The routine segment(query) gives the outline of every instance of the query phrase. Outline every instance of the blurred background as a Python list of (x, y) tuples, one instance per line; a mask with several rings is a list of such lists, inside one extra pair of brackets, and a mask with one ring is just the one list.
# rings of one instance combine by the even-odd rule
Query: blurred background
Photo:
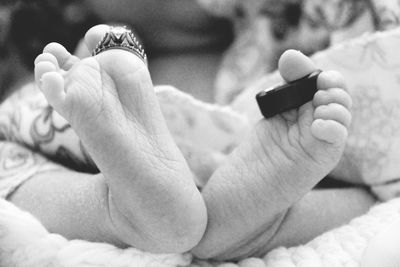
[[(1, 100), (25, 83), (32, 80), (33, 61), (47, 43), (58, 42), (79, 56), (84, 57), (90, 54), (80, 41), (91, 26), (101, 23), (128, 25), (133, 29), (144, 45), (149, 58), (149, 68), (155, 84), (169, 84), (189, 93), (202, 100), (224, 104), (228, 104), (246, 87), (256, 80), (276, 69), (277, 59), (284, 50), (290, 48), (298, 49), (307, 54), (312, 54), (333, 44), (359, 35), (367, 31), (384, 30), (397, 26), (399, 22), (398, 1), (348, 0), (195, 0), (82, 0), (0, 0), (0, 96)], [(391, 2), (397, 8), (388, 8), (387, 2)]]

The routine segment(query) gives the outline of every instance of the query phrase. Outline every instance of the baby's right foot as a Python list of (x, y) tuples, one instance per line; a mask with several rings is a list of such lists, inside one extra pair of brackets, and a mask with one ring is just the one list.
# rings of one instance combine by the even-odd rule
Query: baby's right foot
[[(189, 249), (197, 243), (203, 234), (206, 222), (206, 214), (203, 200), (195, 185), (192, 175), (183, 157), (169, 133), (160, 109), (147, 68), (143, 62), (135, 54), (119, 49), (107, 50), (95, 56), (80, 61), (71, 55), (60, 44), (49, 44), (35, 62), (35, 71), (36, 81), (51, 105), (71, 124), (106, 179), (110, 192), (110, 216), (119, 232), (119, 236), (124, 242), (149, 251), (176, 252)], [(110, 29), (106, 24), (89, 29), (85, 39), (90, 51)]]
[[(202, 192), (208, 208), (209, 223), (205, 237), (195, 251), (199, 256), (207, 257), (219, 255), (223, 259), (243, 256), (265, 249), (287, 211), (293, 205), (310, 190), (335, 167), (342, 155), (347, 137), (347, 131), (351, 118), (350, 110), (351, 98), (344, 89), (345, 85), (342, 76), (335, 72), (323, 72), (318, 76), (317, 86), (319, 90), (315, 95), (312, 102), (307, 103), (298, 108), (259, 122), (247, 141), (241, 144), (232, 154), (225, 165), (215, 172)], [(296, 80), (313, 72), (317, 69), (310, 60), (299, 52), (291, 50), (281, 56), (279, 69), (283, 78), (288, 82)], [(222, 218), (219, 214), (226, 214)]]

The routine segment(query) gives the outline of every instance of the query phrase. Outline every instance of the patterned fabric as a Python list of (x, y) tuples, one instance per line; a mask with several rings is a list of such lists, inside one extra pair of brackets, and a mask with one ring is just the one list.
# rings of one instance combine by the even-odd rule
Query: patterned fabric
[(8, 198), (19, 186), (30, 178), (39, 173), (40, 173), (58, 170), (62, 167), (50, 162), (42, 156), (18, 144), (10, 142), (4, 141), (0, 143), (0, 193), (0, 198)]

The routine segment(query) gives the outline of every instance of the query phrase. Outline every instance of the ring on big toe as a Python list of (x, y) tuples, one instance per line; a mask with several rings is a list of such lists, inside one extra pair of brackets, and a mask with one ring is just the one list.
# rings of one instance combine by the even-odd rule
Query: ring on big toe
[(109, 31), (105, 34), (103, 38), (97, 45), (93, 51), (91, 56), (94, 56), (102, 52), (113, 49), (120, 49), (125, 50), (132, 53), (137, 56), (147, 65), (148, 65), (147, 61), (147, 57), (144, 50), (139, 42), (131, 30), (124, 26), (120, 26), (114, 27), (111, 26)]

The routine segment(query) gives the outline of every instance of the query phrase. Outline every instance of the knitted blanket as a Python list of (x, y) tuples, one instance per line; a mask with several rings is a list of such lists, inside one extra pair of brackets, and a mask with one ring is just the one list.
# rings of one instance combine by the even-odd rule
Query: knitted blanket
[(398, 266), (400, 259), (398, 252), (400, 245), (400, 198), (372, 208), (368, 214), (352, 220), (349, 224), (325, 233), (304, 245), (291, 248), (277, 248), (269, 253), (263, 258), (248, 258), (236, 264), (228, 263), (203, 262), (194, 260), (189, 253), (181, 255), (156, 255), (147, 253), (131, 248), (123, 250), (107, 244), (75, 240), (69, 241), (59, 235), (51, 234), (30, 214), (22, 211), (10, 203), (4, 200), (0, 200), (0, 267), (36, 267), (40, 266), (63, 267), (134, 267), (149, 266), (160, 267), (179, 266), (260, 267), (341, 267), (358, 266), (365, 267), (374, 266), (391, 267)]

